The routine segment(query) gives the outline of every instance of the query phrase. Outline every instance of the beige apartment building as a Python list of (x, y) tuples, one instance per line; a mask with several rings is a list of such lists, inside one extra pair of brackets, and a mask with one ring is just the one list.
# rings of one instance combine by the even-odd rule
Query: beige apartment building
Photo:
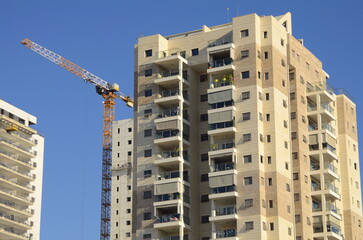
[(230, 23), (169, 36), (155, 35), (139, 38), (135, 50), (135, 100), (133, 133), (132, 170), (127, 177), (132, 177), (132, 196), (125, 190), (120, 201), (132, 201), (132, 218), (123, 219), (118, 226), (131, 225), (131, 229), (123, 232), (113, 232), (112, 239), (204, 240), (280, 239), (287, 240), (363, 240), (361, 189), (359, 165), (356, 113), (356, 106), (348, 94), (334, 91), (328, 84), (329, 75), (323, 70), (321, 62), (304, 46), (303, 41), (292, 37), (291, 13), (280, 16), (260, 16), (253, 14), (236, 17)]
[(40, 234), (41, 206), (42, 198), (43, 155), (44, 151), (44, 138), (31, 126), (37, 123), (36, 117), (0, 99), (0, 239), (5, 240), (40, 240)]

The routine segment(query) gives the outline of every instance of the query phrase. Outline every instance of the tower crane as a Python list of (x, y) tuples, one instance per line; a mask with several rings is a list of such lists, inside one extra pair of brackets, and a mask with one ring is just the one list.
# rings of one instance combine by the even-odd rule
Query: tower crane
[(28, 39), (24, 39), (20, 43), (63, 68), (83, 79), (83, 80), (96, 86), (96, 92), (103, 97), (104, 112), (103, 117), (103, 138), (102, 145), (103, 143), (102, 162), (102, 183), (101, 206), (101, 219), (100, 240), (110, 240), (110, 218), (111, 196), (111, 176), (112, 154), (112, 124), (115, 114), (115, 99), (120, 99), (125, 102), (128, 107), (133, 107), (133, 100), (128, 96), (126, 96), (119, 91), (119, 84), (111, 84), (75, 64), (61, 56)]

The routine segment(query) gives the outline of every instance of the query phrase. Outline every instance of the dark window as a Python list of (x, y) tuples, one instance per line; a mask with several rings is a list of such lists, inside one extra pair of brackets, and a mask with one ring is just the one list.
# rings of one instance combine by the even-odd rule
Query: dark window
[(145, 72), (145, 77), (152, 76), (152, 69), (146, 69)]
[(152, 235), (150, 234), (143, 234), (143, 239), (151, 239)]
[(267, 142), (271, 142), (271, 135), (267, 135), (266, 137), (267, 139), (266, 140)]
[(144, 117), (148, 117), (152, 115), (152, 109), (145, 109), (144, 112)]
[(208, 141), (208, 134), (201, 134), (201, 141)]
[(270, 231), (274, 231), (274, 223), (270, 223)]
[(209, 237), (202, 237), (202, 239), (200, 240), (209, 240), (211, 238)]
[(203, 153), (205, 154), (201, 154), (201, 161), (208, 161), (208, 153)]
[(272, 186), (272, 178), (268, 178), (268, 186)]
[(150, 149), (146, 149), (148, 150), (144, 150), (144, 157), (151, 157), (152, 155), (152, 150)]
[(249, 71), (243, 71), (245, 72), (241, 72), (242, 78), (243, 79), (249, 78), (250, 76), (250, 75)]
[(265, 30), (263, 34), (265, 39), (266, 38), (268, 37), (268, 32), (266, 31)]
[(204, 182), (209, 180), (208, 174), (201, 174), (201, 176), (200, 181), (203, 182)]
[(200, 75), (200, 82), (204, 82), (207, 81), (207, 76), (205, 73), (204, 75)]
[(207, 194), (203, 195), (201, 195), (201, 202), (209, 202), (209, 195)]
[(245, 227), (246, 231), (251, 230), (255, 229), (254, 228), (254, 222), (252, 221), (248, 221), (250, 222), (245, 222)]
[(144, 130), (144, 137), (147, 137), (152, 136), (152, 129), (148, 129)]
[(131, 213), (131, 209), (126, 209), (126, 213)]
[(202, 114), (200, 115), (200, 119), (201, 123), (203, 121), (208, 121), (208, 114)]
[(272, 157), (270, 156), (268, 156), (267, 159), (268, 164), (271, 164), (272, 162)]
[(148, 49), (150, 50), (145, 50), (145, 57), (151, 57), (152, 55), (152, 49)]
[(131, 197), (127, 197), (127, 202), (130, 202), (131, 201)]
[(291, 112), (290, 114), (291, 120), (296, 119), (296, 112)]
[(143, 199), (150, 199), (152, 196), (152, 191), (144, 191), (143, 195)]
[(202, 216), (201, 219), (201, 223), (209, 223), (209, 216)]
[(150, 220), (151, 218), (151, 212), (148, 212), (144, 213), (144, 220)]
[(129, 145), (132, 144), (132, 140), (128, 140), (128, 143)]
[(152, 176), (152, 170), (145, 170), (144, 173), (144, 178), (148, 178)]
[(133, 155), (132, 154), (131, 150), (130, 152), (129, 150), (127, 154), (129, 155), (127, 156), (129, 156)]
[(244, 163), (251, 163), (252, 161), (252, 155), (245, 155), (244, 157), (243, 155)]
[(208, 101), (208, 94), (204, 94), (200, 95), (200, 102), (203, 102)]
[(145, 97), (149, 97), (152, 96), (152, 89), (146, 89), (144, 93), (145, 93)]
[(252, 185), (252, 177), (244, 177), (244, 185)]
[(132, 132), (132, 128), (128, 128), (128, 132)]
[(251, 118), (250, 114), (251, 116), (250, 112), (246, 112), (248, 113), (242, 113), (242, 117), (243, 121), (250, 120)]
[(269, 200), (268, 202), (269, 204), (269, 208), (273, 208), (273, 200)]
[(126, 225), (130, 225), (131, 223), (131, 221), (126, 221)]
[(199, 50), (200, 49), (196, 48), (191, 50), (192, 54), (192, 56), (200, 55), (199, 54)]
[(247, 134), (243, 134), (242, 138), (243, 136), (243, 142), (246, 142), (251, 141), (251, 134), (249, 133)]
[(267, 59), (268, 59), (268, 52), (264, 52), (264, 58)]
[(249, 35), (249, 30), (247, 29), (243, 30), (241, 30), (241, 37), (248, 37)]
[(242, 100), (246, 100), (250, 98), (250, 92), (242, 92)]
[(243, 50), (245, 51), (241, 51), (241, 59), (244, 59), (249, 57), (249, 50)]
[(265, 99), (267, 102), (270, 98), (269, 97), (269, 93), (266, 93), (265, 95)]
[(269, 72), (265, 72), (264, 75), (264, 79), (267, 80), (269, 79)]

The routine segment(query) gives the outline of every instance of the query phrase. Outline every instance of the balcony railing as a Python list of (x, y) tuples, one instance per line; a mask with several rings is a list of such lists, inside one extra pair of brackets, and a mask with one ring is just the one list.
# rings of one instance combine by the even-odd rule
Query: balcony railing
[(213, 61), (211, 65), (210, 63), (210, 67), (212, 68), (215, 68), (224, 66), (231, 65), (233, 62), (232, 58), (224, 58), (226, 59), (221, 59)]
[(326, 129), (327, 130), (335, 135), (336, 130), (335, 132), (335, 130), (330, 124), (326, 123), (322, 123), (322, 129)]
[(21, 208), (21, 207), (16, 205), (12, 202), (3, 200), (4, 199), (0, 199), (0, 204), (13, 208), (26, 214), (34, 214), (34, 211), (31, 211), (27, 208)]
[(312, 111), (316, 111), (317, 110), (317, 106), (313, 104), (309, 103), (308, 103), (307, 107), (307, 111), (309, 112)]
[(32, 190), (32, 188), (30, 184), (21, 184), (17, 182), (17, 181), (7, 177), (0, 175), (0, 178), (13, 183), (22, 187), (26, 188), (30, 190)]
[(16, 168), (15, 168), (3, 163), (0, 163), (0, 166), (2, 166), (18, 173), (26, 176), (30, 178), (33, 178), (31, 174), (27, 172), (21, 171)]
[(164, 118), (168, 117), (175, 116), (179, 115), (179, 108), (177, 107), (175, 108), (165, 109), (159, 112), (159, 115), (158, 113), (157, 118)]
[(234, 85), (234, 79), (232, 74), (225, 74), (225, 75), (218, 77), (214, 77), (213, 81), (210, 84), (210, 88), (215, 88), (227, 86)]
[(210, 191), (211, 194), (215, 194), (222, 193), (231, 192), (235, 191), (235, 186), (233, 185), (229, 186), (226, 186), (214, 188), (211, 188)]
[(161, 91), (160, 95), (162, 96), (160, 97), (166, 97), (175, 96), (179, 95), (179, 89), (167, 89), (169, 90), (165, 90)]
[(327, 223), (327, 232), (332, 232), (340, 236), (341, 236), (341, 231), (340, 227), (329, 221)]
[(330, 85), (326, 83), (318, 82), (320, 83), (311, 83), (313, 84), (307, 83), (306, 87), (307, 85), (307, 92), (313, 92), (318, 91), (325, 90), (331, 95), (335, 94), (334, 93), (334, 88)]
[(320, 183), (312, 182), (311, 185), (311, 190), (314, 191), (320, 191), (321, 189)]
[(325, 183), (325, 190), (330, 190), (337, 194), (339, 194), (339, 188), (336, 187), (336, 186), (331, 183)]
[(233, 142), (227, 142), (223, 143), (217, 143), (211, 144), (211, 151), (221, 150), (226, 149), (234, 148), (235, 147), (235, 143)]
[(16, 155), (10, 153), (6, 151), (0, 149), (0, 154), (3, 154), (17, 161), (20, 161), (27, 165), (32, 166), (32, 162), (28, 159), (20, 157)]
[(165, 151), (158, 153), (157, 158), (159, 159), (163, 159), (176, 157), (180, 156), (180, 152), (178, 151), (170, 150), (172, 151)]
[(159, 50), (157, 57), (159, 58), (163, 58), (176, 55), (179, 55), (185, 59), (189, 57), (186, 53), (185, 51), (181, 51), (180, 49), (168, 49), (170, 50), (160, 51)]
[(340, 209), (333, 205), (334, 204), (328, 203), (327, 202), (326, 209), (328, 211), (329, 211), (333, 212), (338, 215), (340, 215)]
[(322, 143), (322, 148), (325, 149), (326, 149), (334, 153), (335, 155), (336, 153), (336, 148), (327, 143)]
[(184, 235), (182, 239), (180, 236), (168, 236), (159, 238), (156, 240), (189, 240), (189, 239), (188, 235)]
[(320, 169), (320, 164), (317, 162), (310, 161), (310, 169), (311, 171), (315, 171)]
[(309, 150), (312, 151), (319, 150), (319, 144), (310, 144), (309, 146)]
[(212, 47), (228, 44), (233, 42), (233, 40), (232, 36), (228, 36), (230, 37), (225, 37), (220, 39), (214, 40), (208, 42), (208, 47)]
[(179, 221), (180, 219), (180, 214), (166, 214), (168, 215), (157, 216), (156, 223), (163, 223), (172, 222)]
[(223, 171), (235, 169), (235, 165), (232, 161), (231, 163), (225, 163), (215, 164), (214, 168), (213, 169), (214, 172)]
[(27, 197), (29, 196), (25, 196), (18, 194), (14, 193), (14, 191), (12, 191), (9, 189), (5, 188), (2, 186), (0, 186), (0, 191), (17, 197), (29, 202), (34, 202), (33, 198)]
[(180, 136), (179, 130), (169, 130), (165, 131), (160, 131), (156, 132), (156, 139), (167, 138), (171, 137)]
[(237, 230), (235, 229), (225, 229), (227, 230), (215, 231), (217, 232), (212, 232), (212, 236), (215, 235), (217, 239), (219, 238), (223, 238), (236, 237), (237, 235)]
[(220, 216), (229, 215), (236, 214), (237, 212), (236, 208), (234, 207), (225, 207), (223, 208), (215, 209), (215, 212), (216, 216)]
[(330, 163), (326, 162), (325, 164), (324, 162), (324, 169), (329, 169), (335, 173), (337, 174), (337, 168), (333, 165)]
[(321, 109), (324, 109), (328, 111), (329, 113), (334, 114), (334, 108), (328, 103), (321, 103)]
[(167, 194), (159, 195), (155, 195), (155, 201), (158, 202), (167, 201), (180, 199), (180, 193), (178, 192), (174, 192), (176, 193)]
[(209, 104), (209, 109), (215, 109), (227, 107), (235, 105), (234, 104), (233, 100), (229, 100), (229, 101), (220, 102), (211, 104)]
[(171, 69), (169, 70), (165, 70), (158, 73), (160, 74), (156, 76), (159, 78), (162, 78), (167, 77), (179, 75), (179, 69)]
[(32, 240), (34, 239), (26, 234), (20, 234), (15, 232), (14, 229), (15, 228), (3, 228), (3, 230), (9, 233), (17, 235), (17, 236), (31, 240)]
[(313, 131), (318, 130), (318, 126), (315, 124), (309, 122), (308, 129), (309, 131)]
[(25, 148), (21, 146), (19, 145), (21, 144), (18, 144), (14, 143), (9, 140), (1, 138), (0, 137), (0, 141), (5, 142), (22, 150), (30, 154), (35, 155), (36, 155), (34, 151), (30, 149)]
[(224, 122), (209, 124), (209, 130), (213, 130), (226, 128), (233, 127), (234, 125), (234, 121), (226, 121), (228, 122)]
[(178, 171), (174, 171), (170, 172), (165, 172), (159, 173), (158, 177), (157, 175), (157, 180), (162, 180), (167, 179), (178, 178), (180, 176), (180, 172)]
[(4, 218), (10, 220), (19, 224), (22, 224), (30, 227), (30, 223), (29, 225), (28, 221), (23, 221), (23, 220), (19, 218), (14, 216), (15, 215), (7, 215), (3, 213), (0, 213), (0, 218)]

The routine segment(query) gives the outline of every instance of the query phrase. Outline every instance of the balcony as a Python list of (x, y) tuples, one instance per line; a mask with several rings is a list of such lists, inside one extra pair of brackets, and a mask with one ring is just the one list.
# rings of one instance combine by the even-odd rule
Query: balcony
[(229, 109), (225, 109), (225, 108), (229, 108), (232, 107), (232, 109), (230, 109), (235, 111), (237, 109), (234, 107), (234, 103), (233, 100), (230, 100), (226, 101), (220, 102), (209, 104), (209, 109), (211, 110), (208, 110), (208, 114), (212, 113), (211, 111), (216, 109), (220, 109), (224, 111)]
[(30, 160), (30, 158), (26, 158), (20, 157), (17, 155), (13, 154), (10, 152), (0, 149), (0, 158), (2, 162), (12, 165), (16, 164), (26, 168), (29, 170), (34, 168), (33, 164)]
[(182, 162), (185, 164), (185, 168), (186, 166), (190, 167), (190, 165), (189, 158), (187, 154), (183, 154), (183, 157), (180, 156), (180, 152), (175, 150), (170, 150), (172, 151), (164, 151), (157, 154), (157, 158), (154, 162), (154, 164), (158, 165), (165, 168), (167, 167), (171, 168), (176, 167), (178, 167), (180, 162)]
[(223, 171), (234, 170), (235, 168), (235, 163), (231, 162), (229, 163), (223, 163), (215, 164), (213, 168), (212, 169), (213, 172), (218, 172)]
[(235, 198), (239, 195), (238, 194), (236, 190), (236, 187), (233, 185), (229, 186), (226, 186), (214, 188), (210, 188), (209, 200), (210, 199), (214, 199), (231, 198)]
[[(168, 172), (162, 172), (158, 174), (157, 178), (157, 182), (154, 183), (157, 184), (159, 180), (160, 181), (164, 181), (163, 180), (179, 178), (180, 176), (180, 172), (178, 171), (172, 171)], [(189, 180), (188, 174), (185, 171), (183, 174), (183, 180), (188, 182)]]
[(307, 96), (310, 96), (316, 94), (320, 94), (320, 98), (325, 102), (330, 101), (334, 101), (335, 99), (334, 88), (328, 84), (323, 82), (319, 82), (317, 83), (311, 83), (313, 84), (308, 83), (306, 84)]
[(21, 217), (26, 218), (30, 217), (34, 214), (33, 213), (32, 211), (29, 211), (29, 209), (16, 204), (11, 201), (7, 201), (0, 199), (0, 212), (7, 214)]
[(207, 153), (210, 157), (210, 158), (222, 156), (232, 155), (237, 153), (237, 151), (235, 147), (235, 144), (232, 139), (231, 141), (225, 142), (220, 142), (211, 144), (210, 149), (211, 150)]
[(171, 233), (172, 232), (177, 232), (179, 231), (179, 227), (186, 227), (191, 228), (188, 226), (190, 221), (188, 217), (185, 216), (183, 217), (184, 223), (181, 221), (181, 215), (179, 214), (167, 214), (165, 215), (157, 216), (154, 224), (154, 228), (162, 231)]
[(25, 146), (23, 147), (29, 148), (35, 146), (37, 143), (37, 141), (30, 136), (31, 135), (19, 133), (18, 131), (14, 131), (8, 132), (4, 130), (6, 129), (1, 129), (1, 128), (5, 128), (5, 125), (0, 123), (0, 136), (2, 138), (8, 139), (12, 142), (17, 142), (22, 143), (20, 144)]
[(326, 196), (327, 197), (331, 198), (340, 199), (339, 188), (338, 188), (334, 185), (331, 183), (326, 182), (325, 184), (324, 193)]
[(185, 87), (186, 86), (190, 86), (187, 71), (183, 71), (183, 75), (182, 73), (181, 75), (179, 69), (170, 69), (168, 70), (160, 71), (157, 75), (156, 73), (156, 78), (154, 81), (154, 83), (160, 86), (165, 88), (169, 88), (178, 87), (181, 80)]
[(32, 193), (33, 191), (32, 186), (28, 183), (20, 181), (17, 179), (11, 178), (0, 174), (0, 184), (4, 186), (5, 187), (12, 189), (15, 189), (20, 192), (27, 193)]
[(322, 147), (324, 156), (324, 159), (337, 159), (336, 150), (336, 148), (327, 143), (322, 143)]
[(12, 227), (23, 230), (27, 230), (31, 229), (31, 227), (28, 222), (18, 217), (16, 217), (11, 215), (7, 215), (2, 213), (0, 213), (0, 223), (1, 225), (5, 225), (11, 227)]
[(237, 130), (236, 129), (234, 125), (234, 121), (228, 121), (226, 122), (222, 122), (209, 124), (209, 126), (208, 135), (213, 136), (217, 136), (229, 134), (235, 134)]
[(237, 230), (235, 229), (224, 229), (226, 230), (215, 231), (217, 232), (212, 232), (212, 237), (211, 239), (228, 240), (238, 240), (237, 234)]
[(321, 103), (319, 107), (319, 109), (317, 105), (310, 102), (309, 101), (307, 105), (307, 109), (308, 115), (309, 115), (321, 114), (322, 120), (322, 121), (326, 122), (333, 121), (336, 119), (334, 115), (335, 110), (334, 109), (329, 103)]
[[(181, 200), (180, 193), (178, 192), (174, 192), (174, 193), (158, 195), (155, 195), (155, 200), (153, 204), (155, 208), (169, 207), (174, 205), (177, 206), (181, 204)], [(183, 195), (183, 199), (184, 203), (189, 204), (190, 204), (190, 197), (184, 194)]]
[(209, 87), (210, 89), (214, 89), (228, 86), (232, 86), (225, 89), (235, 89), (234, 84), (234, 80), (235, 80), (232, 73), (228, 73), (230, 74), (214, 75), (213, 74), (213, 79), (211, 83), (210, 81)]
[(154, 140), (154, 144), (156, 144), (160, 146), (165, 148), (173, 146), (174, 148), (178, 148), (179, 146), (179, 142), (182, 141), (181, 134), (179, 130), (177, 129), (174, 130), (158, 131), (157, 130), (156, 135)]
[[(233, 44), (233, 37), (231, 36), (227, 36), (222, 38), (210, 41), (208, 41), (208, 51), (214, 51), (212, 50), (216, 47), (221, 46), (228, 48), (232, 47), (229, 45)], [(213, 49), (211, 49), (212, 47)]]
[(326, 211), (327, 211), (331, 214), (336, 218), (339, 220), (341, 220), (342, 216), (341, 215), (340, 209), (338, 208), (334, 205), (330, 203), (327, 203), (326, 206)]
[(327, 221), (327, 222), (325, 226), (327, 227), (324, 230), (324, 224), (321, 222), (314, 223), (313, 226), (314, 239), (326, 239), (326, 236), (328, 240), (343, 240), (340, 227), (335, 224), (331, 222)]
[(14, 191), (9, 189), (2, 186), (0, 186), (0, 196), (3, 200), (8, 201), (14, 202), (21, 205), (27, 204), (29, 205), (34, 203), (34, 199), (26, 195), (23, 195), (19, 194)]
[(328, 131), (334, 135), (336, 134), (336, 132), (335, 128), (333, 128), (330, 124), (326, 123), (322, 123), (322, 129), (324, 129)]
[(10, 176), (19, 178), (24, 181), (33, 181), (34, 179), (30, 172), (22, 170), (18, 168), (4, 163), (0, 163), (0, 169), (4, 170), (4, 173), (7, 175), (12, 175)]
[(14, 228), (10, 227), (8, 228), (0, 228), (0, 239), (4, 239), (19, 240), (31, 240), (27, 235), (22, 232), (18, 231), (18, 229), (15, 233)]
[(154, 101), (155, 104), (159, 104), (161, 107), (166, 108), (171, 108), (171, 107), (179, 105), (179, 102), (183, 100), (184, 104), (189, 105), (187, 92), (183, 93), (183, 96), (180, 95), (180, 90), (178, 89), (167, 89), (169, 90), (164, 90), (160, 92), (161, 93), (157, 95), (157, 97)]
[(2, 149), (5, 151), (10, 152), (14, 154), (18, 154), (22, 157), (24, 158), (28, 157), (32, 158), (36, 156), (36, 155), (35, 151), (31, 150), (30, 148), (26, 148), (20, 145), (21, 144), (14, 143), (9, 140), (4, 138), (0, 138), (0, 145), (2, 145)]
[(211, 216), (209, 217), (209, 221), (214, 222), (220, 221), (237, 220), (238, 218), (237, 211), (235, 207), (222, 207), (224, 208), (212, 209), (211, 212)]
[(227, 58), (219, 59), (215, 60), (210, 63), (209, 62), (209, 66), (207, 70), (207, 73), (210, 74), (225, 73), (230, 72), (235, 70), (235, 67), (233, 63), (233, 59), (229, 57)]

